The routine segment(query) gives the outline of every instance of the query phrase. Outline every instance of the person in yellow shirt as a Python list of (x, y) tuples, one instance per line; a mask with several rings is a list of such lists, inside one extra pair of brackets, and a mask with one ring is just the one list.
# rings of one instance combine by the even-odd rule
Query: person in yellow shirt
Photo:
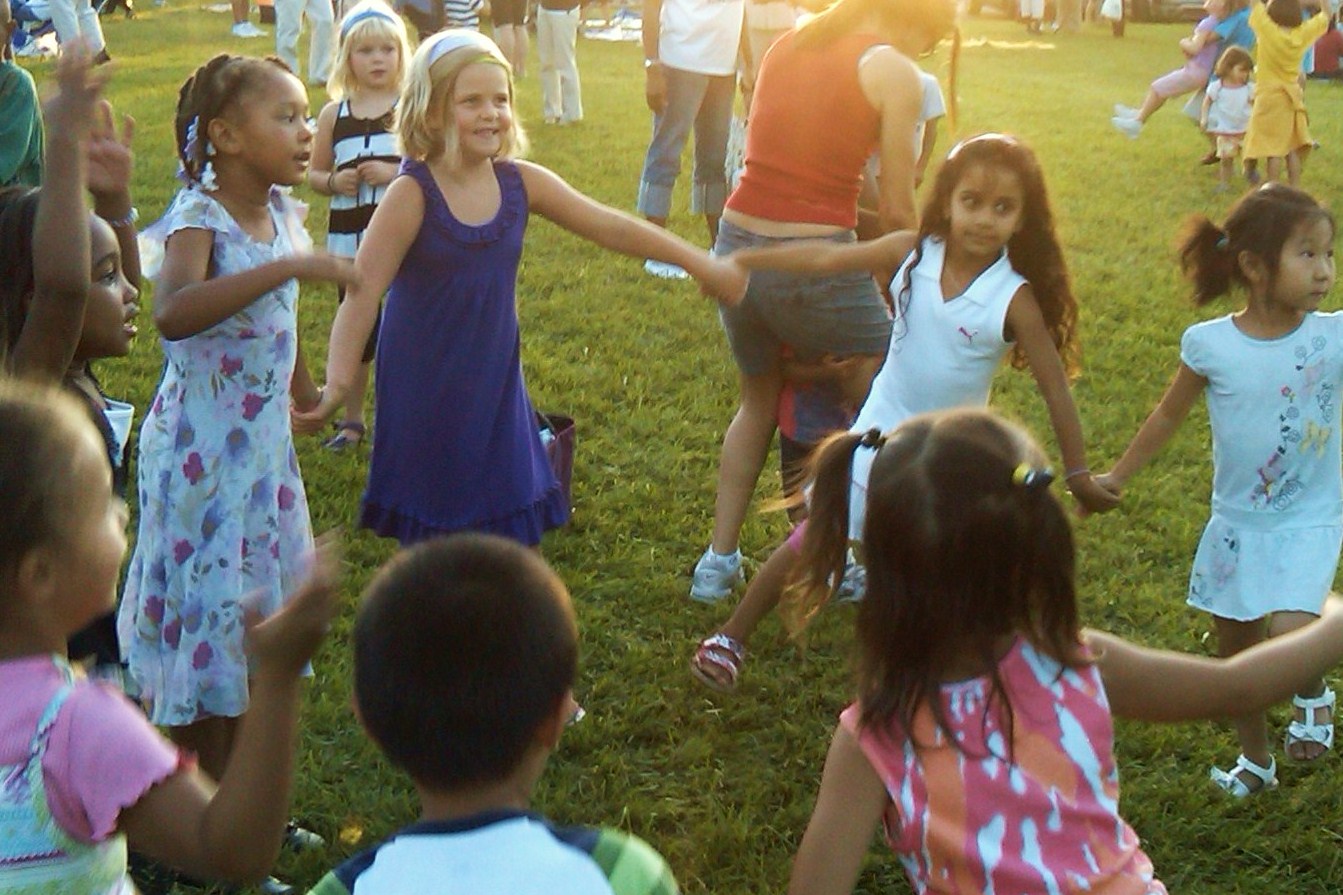
[(1250, 25), (1257, 38), (1257, 87), (1243, 151), (1247, 177), (1253, 183), (1258, 183), (1257, 161), (1266, 158), (1266, 175), (1271, 180), (1281, 177), (1284, 159), (1288, 182), (1295, 187), (1299, 182), (1302, 168), (1312, 145), (1300, 76), (1304, 56), (1328, 28), (1328, 14), (1322, 11), (1303, 21), (1301, 0), (1270, 0), (1266, 3), (1255, 1), (1250, 13)]

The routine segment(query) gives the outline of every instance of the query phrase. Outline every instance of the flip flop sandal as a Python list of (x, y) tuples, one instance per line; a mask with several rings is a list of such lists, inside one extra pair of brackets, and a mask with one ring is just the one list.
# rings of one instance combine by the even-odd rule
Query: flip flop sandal
[[(1276, 775), (1276, 762), (1271, 757), (1268, 767), (1259, 765), (1240, 754), (1237, 759), (1234, 767), (1229, 770), (1224, 770), (1214, 767), (1210, 770), (1210, 777), (1215, 784), (1237, 800), (1276, 788), (1279, 784)], [(1242, 771), (1260, 783), (1257, 787), (1252, 788), (1241, 779)]]
[(365, 425), (359, 422), (346, 420), (333, 423), (337, 433), (322, 444), (328, 450), (339, 452), (346, 450), (360, 444), (367, 431)]
[(710, 636), (700, 643), (690, 665), (691, 673), (698, 681), (716, 692), (731, 693), (736, 689), (738, 676), (745, 657), (745, 646), (738, 641), (720, 632)]
[[(1336, 703), (1336, 696), (1333, 690), (1327, 687), (1317, 697), (1305, 697), (1294, 695), (1292, 701), (1294, 707), (1302, 711), (1307, 721), (1294, 720), (1289, 724), (1284, 739), (1285, 747), (1290, 751), (1292, 746), (1305, 743), (1320, 744), (1323, 748), (1320, 754), (1302, 761), (1314, 761), (1332, 748), (1334, 737), (1333, 711)], [(1330, 714), (1330, 721), (1316, 724), (1317, 712), (1328, 710)]]

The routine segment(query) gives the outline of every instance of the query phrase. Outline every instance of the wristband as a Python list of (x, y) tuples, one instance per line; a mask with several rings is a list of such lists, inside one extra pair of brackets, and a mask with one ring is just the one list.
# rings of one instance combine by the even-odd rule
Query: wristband
[(1067, 470), (1065, 474), (1065, 481), (1069, 481), (1074, 478), (1083, 475), (1091, 475), (1091, 470), (1085, 466), (1077, 469)]
[(115, 229), (132, 226), (139, 220), (139, 213), (137, 208), (132, 206), (127, 215), (121, 218), (113, 219), (104, 218), (105, 222), (111, 227)]

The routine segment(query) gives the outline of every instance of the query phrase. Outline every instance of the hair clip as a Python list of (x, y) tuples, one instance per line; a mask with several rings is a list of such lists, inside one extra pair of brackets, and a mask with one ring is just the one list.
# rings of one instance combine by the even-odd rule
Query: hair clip
[(1047, 467), (1034, 467), (1024, 461), (1013, 470), (1012, 481), (1016, 485), (1033, 491), (1047, 489), (1054, 479), (1053, 471)]
[(1229, 239), (1227, 235), (1224, 234), (1219, 236), (1215, 243), (1215, 249), (1218, 251), (1226, 251), (1229, 246)]
[(866, 431), (861, 438), (859, 444), (862, 447), (879, 450), (884, 445), (886, 440), (880, 429), (873, 427)]

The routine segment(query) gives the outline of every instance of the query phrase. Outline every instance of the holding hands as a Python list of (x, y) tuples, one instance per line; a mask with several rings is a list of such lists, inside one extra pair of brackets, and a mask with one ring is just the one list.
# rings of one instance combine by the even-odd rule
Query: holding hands
[(328, 179), (328, 191), (333, 195), (352, 197), (356, 195), (361, 184), (367, 184), (374, 187), (385, 186), (395, 178), (399, 169), (395, 163), (373, 160), (360, 162), (357, 166), (331, 172)]

